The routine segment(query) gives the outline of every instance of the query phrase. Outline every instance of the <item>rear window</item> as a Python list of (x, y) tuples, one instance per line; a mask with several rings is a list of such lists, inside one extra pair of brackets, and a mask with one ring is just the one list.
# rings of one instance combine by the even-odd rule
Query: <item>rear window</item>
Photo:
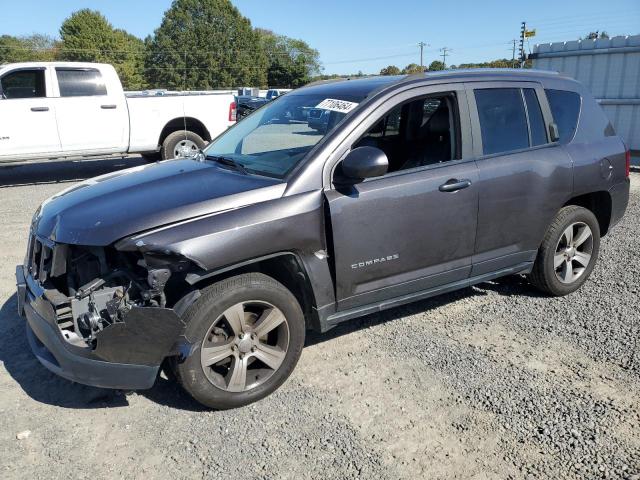
[(61, 97), (96, 96), (107, 95), (106, 87), (101, 74), (99, 70), (93, 69), (64, 69), (58, 68), (56, 71)]
[(516, 88), (498, 88), (494, 89), (482, 89), (474, 90), (480, 123), (483, 146), (483, 154), (488, 155), (522, 149), (529, 147), (529, 135), (525, 110), (520, 89)]
[(575, 133), (577, 126), (580, 111), (581, 99), (579, 93), (561, 90), (547, 89), (546, 92), (554, 120), (558, 127), (560, 138), (560, 143), (565, 144), (571, 141)]

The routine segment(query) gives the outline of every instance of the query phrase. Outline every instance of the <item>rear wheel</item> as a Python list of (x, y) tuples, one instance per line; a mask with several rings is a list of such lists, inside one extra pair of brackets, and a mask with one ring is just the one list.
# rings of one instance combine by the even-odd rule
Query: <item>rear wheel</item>
[(182, 130), (174, 132), (167, 136), (163, 143), (160, 154), (163, 160), (178, 158), (190, 158), (196, 156), (199, 151), (203, 149), (206, 145), (205, 141), (200, 136), (193, 132)]
[(598, 221), (592, 212), (584, 208), (576, 206), (567, 206), (560, 211), (548, 229), (540, 249), (532, 272), (529, 277), (532, 284), (541, 290), (556, 296), (566, 295), (579, 289), (592, 272), (598, 257), (600, 241), (600, 231)]
[(251, 273), (230, 278), (205, 288), (199, 300), (185, 313), (186, 337), (197, 347), (185, 361), (176, 365), (176, 372), (181, 384), (197, 401), (212, 408), (225, 409), (239, 407), (256, 401), (275, 391), (290, 375), (298, 361), (304, 344), (305, 324), (301, 308), (293, 294), (277, 281), (263, 274)]

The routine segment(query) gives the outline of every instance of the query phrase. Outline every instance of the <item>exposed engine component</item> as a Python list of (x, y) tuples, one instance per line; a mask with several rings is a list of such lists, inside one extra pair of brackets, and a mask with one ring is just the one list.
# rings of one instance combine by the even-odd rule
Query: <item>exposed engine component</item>
[(74, 298), (71, 302), (72, 315), (76, 332), (86, 340), (91, 341), (95, 335), (106, 327), (119, 321), (128, 310), (125, 291), (123, 287), (106, 287), (79, 298)]

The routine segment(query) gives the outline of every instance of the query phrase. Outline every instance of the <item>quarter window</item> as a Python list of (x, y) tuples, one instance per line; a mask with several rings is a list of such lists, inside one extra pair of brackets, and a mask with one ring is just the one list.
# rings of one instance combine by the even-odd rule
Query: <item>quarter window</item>
[(483, 147), (483, 154), (488, 155), (522, 149), (529, 147), (529, 135), (525, 110), (520, 89), (516, 88), (498, 88), (494, 89), (481, 89), (475, 90), (475, 96), (480, 123)]
[(576, 130), (579, 116), (581, 102), (581, 98), (579, 94), (575, 92), (560, 90), (548, 89), (546, 92), (554, 120), (558, 127), (560, 138), (560, 143), (565, 144), (571, 141)]
[(523, 90), (527, 109), (531, 139), (531, 146), (536, 146), (546, 144), (547, 140), (545, 125), (537, 95), (534, 89), (527, 88)]
[(3, 97), (7, 99), (32, 98), (40, 98), (46, 96), (45, 79), (45, 71), (41, 69), (39, 70), (20, 70), (9, 73), (0, 79)]
[(100, 71), (93, 69), (56, 69), (57, 78), (59, 83), (60, 95), (63, 97), (95, 96), (105, 95), (108, 94)]

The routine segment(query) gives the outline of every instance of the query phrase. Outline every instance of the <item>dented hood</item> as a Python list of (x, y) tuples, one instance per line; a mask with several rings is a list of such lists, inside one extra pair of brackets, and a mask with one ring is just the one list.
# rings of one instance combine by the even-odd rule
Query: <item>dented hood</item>
[(62, 243), (83, 245), (106, 246), (126, 236), (161, 226), (282, 196), (286, 185), (275, 179), (239, 173), (221, 167), (214, 163), (187, 159), (162, 162), (115, 172), (82, 182), (63, 191), (43, 203), (34, 219), (34, 228), (40, 236)]

